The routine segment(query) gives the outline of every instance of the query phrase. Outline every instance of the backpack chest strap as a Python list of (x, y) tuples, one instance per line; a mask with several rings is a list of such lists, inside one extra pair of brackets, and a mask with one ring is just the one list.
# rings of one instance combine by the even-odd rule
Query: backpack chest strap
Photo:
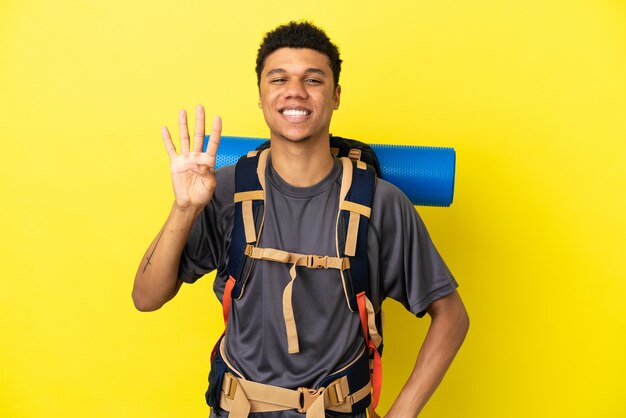
[(286, 330), (289, 353), (299, 353), (299, 348), (298, 335), (295, 320), (292, 301), (293, 295), (293, 284), (297, 276), (297, 267), (335, 269), (342, 271), (350, 268), (350, 263), (347, 257), (342, 258), (329, 256), (309, 255), (299, 254), (271, 248), (259, 248), (248, 244), (246, 247), (246, 256), (255, 259), (291, 264), (290, 273), (291, 279), (283, 291), (282, 301), (285, 326)]
[(253, 246), (249, 244), (246, 247), (245, 254), (250, 258), (271, 261), (294, 265), (302, 267), (313, 268), (319, 268), (344, 270), (350, 267), (350, 263), (347, 257), (342, 258), (329, 256), (309, 255), (299, 254), (271, 248), (262, 248)]

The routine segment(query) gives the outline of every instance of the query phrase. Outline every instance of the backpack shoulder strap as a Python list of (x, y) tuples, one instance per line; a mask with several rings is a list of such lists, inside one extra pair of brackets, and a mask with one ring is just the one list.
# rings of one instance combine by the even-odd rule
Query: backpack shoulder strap
[(367, 235), (377, 176), (374, 168), (359, 160), (351, 160), (345, 157), (341, 159), (343, 166), (343, 173), (337, 225), (337, 243), (338, 255), (342, 257), (347, 256), (350, 261), (349, 269), (342, 271), (341, 276), (349, 308), (354, 312), (358, 312), (364, 337), (370, 354), (371, 383), (372, 387), (372, 407), (375, 408), (379, 400), (382, 382), (382, 365), (381, 361), (382, 345), (382, 317), (380, 313), (376, 313), (370, 300), (371, 294), (369, 279), (369, 270), (367, 246)]
[[(353, 287), (354, 297), (350, 302), (351, 309), (361, 311), (361, 306), (357, 299), (361, 293), (367, 298), (368, 312), (376, 315), (376, 325), (370, 323), (369, 330), (382, 333), (382, 319), (380, 311), (375, 313), (371, 301), (371, 294), (369, 270), (367, 238), (372, 205), (376, 187), (377, 173), (375, 168), (360, 161), (352, 161), (355, 168), (352, 175), (352, 184), (340, 208), (340, 214), (343, 218), (344, 231), (345, 235), (344, 247), (345, 255), (350, 258), (350, 279)], [(382, 341), (376, 341), (376, 345), (382, 352)], [(382, 335), (374, 338), (382, 340)]]
[(235, 193), (234, 197), (235, 207), (234, 220), (227, 267), (227, 272), (235, 281), (232, 291), (232, 297), (237, 299), (241, 297), (254, 260), (246, 254), (246, 244), (256, 245), (260, 238), (262, 230), (265, 208), (265, 171), (269, 149), (261, 152), (253, 151), (246, 156), (241, 157), (237, 163), (235, 171)]
[(352, 311), (358, 311), (358, 305), (356, 299), (356, 295), (361, 292), (370, 293), (369, 284), (369, 269), (367, 249), (367, 233), (376, 182), (376, 174), (375, 169), (361, 161), (355, 161), (342, 157), (343, 173), (337, 225), (337, 248), (339, 257), (350, 257), (350, 269), (343, 271), (342, 277), (344, 288), (349, 306)]

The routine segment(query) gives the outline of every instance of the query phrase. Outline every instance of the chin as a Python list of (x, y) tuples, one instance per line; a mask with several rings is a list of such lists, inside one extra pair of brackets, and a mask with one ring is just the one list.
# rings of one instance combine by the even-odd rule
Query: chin
[(286, 141), (296, 143), (301, 142), (305, 142), (311, 139), (313, 135), (306, 133), (292, 133), (286, 132), (288, 133), (275, 133), (271, 136), (278, 138), (284, 139)]

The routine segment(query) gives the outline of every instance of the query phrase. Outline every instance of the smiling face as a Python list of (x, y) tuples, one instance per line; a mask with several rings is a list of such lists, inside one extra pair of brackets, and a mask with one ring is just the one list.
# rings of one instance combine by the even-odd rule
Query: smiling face
[(270, 130), (272, 140), (287, 140), (293, 142), (312, 140), (328, 139), (330, 123), (334, 109), (339, 106), (340, 86), (335, 86), (328, 57), (316, 50), (304, 48), (280, 48), (267, 56), (262, 72), (259, 86), (260, 102), (266, 122)]

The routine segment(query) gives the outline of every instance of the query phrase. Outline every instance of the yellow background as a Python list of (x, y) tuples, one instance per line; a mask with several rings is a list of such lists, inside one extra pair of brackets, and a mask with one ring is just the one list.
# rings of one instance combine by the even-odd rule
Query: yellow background
[[(0, 4), (1, 271), (0, 310), (0, 417), (205, 417), (209, 412), (203, 401), (211, 347), (222, 327), (209, 276), (194, 286), (185, 286), (175, 301), (153, 314), (136, 313), (129, 298), (134, 273), (145, 248), (163, 223), (172, 200), (167, 159), (158, 131), (164, 123), (175, 129), (177, 110), (203, 103), (209, 114), (222, 114), (225, 135), (267, 136), (257, 101), (253, 59), (263, 32), (291, 19), (308, 18), (326, 29), (341, 50), (344, 61), (342, 103), (331, 128), (334, 133), (371, 142), (450, 146), (458, 152), (456, 194), (452, 208), (419, 208), (437, 245), (457, 278), (472, 321), (469, 337), (437, 393), (424, 411), (422, 417), (625, 417), (624, 378), (626, 371), (625, 163), (626, 153), (626, 4), (617, 0), (557, 1), (354, 1), (278, 2), (3, 0)], [(429, 321), (413, 319), (392, 301), (387, 303), (384, 391), (380, 410), (386, 411), (411, 368)]]

